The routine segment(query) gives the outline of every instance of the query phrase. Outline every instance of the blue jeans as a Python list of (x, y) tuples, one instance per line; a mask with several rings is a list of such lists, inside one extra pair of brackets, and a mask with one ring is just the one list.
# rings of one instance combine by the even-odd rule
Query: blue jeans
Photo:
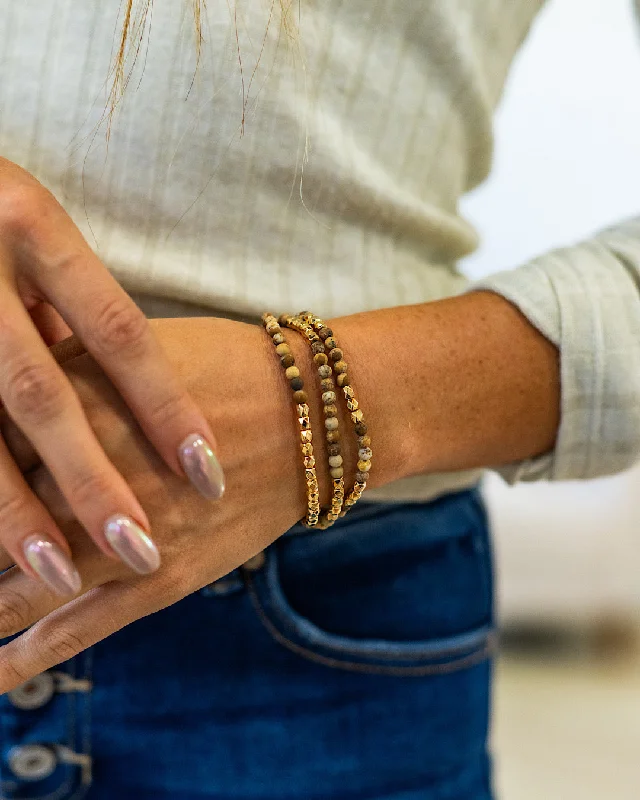
[(294, 528), (250, 564), (166, 610), (142, 620), (1, 701), (2, 798), (128, 800), (490, 800), (490, 762), (487, 752), (491, 650), (493, 646), (492, 571), (486, 516), (479, 494), (473, 489), (426, 504), (362, 505), (326, 533)]

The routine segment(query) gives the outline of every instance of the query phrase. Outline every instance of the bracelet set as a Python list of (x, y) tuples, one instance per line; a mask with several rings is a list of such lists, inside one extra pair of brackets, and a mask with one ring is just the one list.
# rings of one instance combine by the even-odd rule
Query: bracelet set
[[(363, 413), (349, 379), (347, 364), (331, 330), (321, 319), (308, 312), (302, 312), (296, 316), (283, 315), (278, 318), (269, 313), (263, 315), (262, 320), (267, 333), (271, 338), (292, 390), (300, 436), (307, 491), (307, 513), (302, 523), (310, 528), (326, 529), (346, 513), (360, 499), (367, 485), (372, 458), (371, 443)], [(309, 343), (319, 378), (324, 417), (323, 428), (327, 443), (328, 466), (333, 488), (330, 508), (322, 510), (320, 506), (318, 481), (313, 446), (313, 436), (308, 399), (303, 380), (283, 333), (284, 328), (300, 333)], [(347, 494), (345, 488), (340, 423), (337, 404), (339, 392), (343, 395), (358, 443), (358, 461), (354, 484)]]

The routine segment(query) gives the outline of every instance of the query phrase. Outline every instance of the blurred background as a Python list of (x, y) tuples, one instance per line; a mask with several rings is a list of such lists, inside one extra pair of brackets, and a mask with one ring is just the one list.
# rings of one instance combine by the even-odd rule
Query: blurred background
[[(640, 468), (620, 476), (590, 482), (506, 487), (497, 476), (489, 476), (485, 489), (495, 527), (503, 653), (497, 671), (494, 735), (498, 792), (501, 800), (639, 800), (640, 792)], [(466, 262), (465, 269), (472, 278), (514, 266), (550, 248), (575, 242), (616, 221), (640, 214), (640, 29), (628, 0), (550, 0), (517, 59), (498, 114), (495, 170), (490, 181), (466, 200), (462, 209), (484, 238), (481, 250)]]

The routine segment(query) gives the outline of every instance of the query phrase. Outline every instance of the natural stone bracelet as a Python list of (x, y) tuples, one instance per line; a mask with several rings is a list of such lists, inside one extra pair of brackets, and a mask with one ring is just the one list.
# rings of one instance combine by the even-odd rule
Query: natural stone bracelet
[(298, 422), (300, 428), (301, 444), (307, 489), (308, 508), (306, 517), (303, 521), (307, 527), (317, 527), (320, 516), (319, 487), (315, 465), (312, 442), (313, 438), (309, 413), (308, 398), (304, 388), (304, 383), (289, 347), (286, 342), (280, 325), (275, 317), (269, 313), (265, 313), (262, 318), (264, 326), (272, 340), (292, 390)]
[(341, 452), (338, 412), (336, 404), (337, 399), (336, 388), (332, 375), (332, 369), (328, 362), (324, 344), (310, 324), (297, 317), (282, 315), (279, 320), (280, 324), (301, 333), (309, 342), (313, 353), (313, 359), (318, 371), (321, 386), (328, 455), (329, 470), (333, 486), (331, 508), (322, 514), (317, 527), (324, 529), (328, 528), (339, 518), (342, 511), (345, 496), (343, 458)]
[(358, 456), (357, 471), (354, 486), (344, 503), (344, 507), (340, 514), (341, 518), (360, 499), (366, 487), (370, 472), (372, 455), (371, 442), (363, 412), (356, 397), (348, 376), (348, 367), (343, 357), (343, 352), (339, 347), (331, 329), (319, 318), (309, 312), (301, 312), (296, 318), (311, 327), (322, 341), (330, 363), (336, 376), (336, 382), (343, 392), (350, 415), (353, 422), (358, 444)]

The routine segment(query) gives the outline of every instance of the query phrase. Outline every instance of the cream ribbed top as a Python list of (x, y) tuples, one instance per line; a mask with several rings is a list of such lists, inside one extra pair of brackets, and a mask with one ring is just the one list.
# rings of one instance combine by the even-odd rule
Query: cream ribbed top
[[(121, 0), (5, 0), (0, 20), (0, 153), (31, 171), (58, 196), (113, 272), (130, 291), (199, 304), (214, 312), (255, 316), (266, 308), (289, 311), (308, 306), (325, 316), (440, 298), (464, 289), (455, 262), (474, 248), (477, 235), (456, 211), (459, 197), (486, 177), (491, 163), (491, 118), (513, 56), (544, 0), (300, 0), (298, 45), (279, 35), (278, 16), (268, 22), (271, 0), (236, 0), (236, 30), (226, 1), (209, 0), (201, 64), (196, 72), (192, 27), (187, 0), (155, 0), (150, 34), (145, 36), (125, 99), (114, 119), (108, 149), (101, 120)], [(563, 417), (556, 452), (510, 471), (516, 477), (583, 477), (620, 469), (640, 454), (640, 219), (587, 243), (484, 282), (511, 298), (563, 351)], [(475, 481), (477, 472), (406, 483), (405, 497), (427, 496)]]

